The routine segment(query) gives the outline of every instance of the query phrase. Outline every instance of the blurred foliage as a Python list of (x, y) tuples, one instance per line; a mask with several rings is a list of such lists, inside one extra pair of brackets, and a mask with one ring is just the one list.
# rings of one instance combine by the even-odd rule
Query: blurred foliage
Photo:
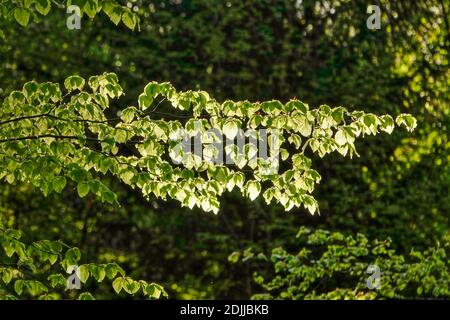
[[(127, 28), (134, 30), (139, 24), (139, 17), (133, 11), (133, 6), (129, 7), (121, 5), (117, 1), (111, 0), (69, 0), (65, 2), (61, 2), (53, 0), (0, 0), (0, 23), (17, 23), (23, 27), (27, 27), (30, 22), (39, 23), (52, 9), (57, 9), (64, 10), (74, 18), (75, 14), (79, 18), (86, 16), (92, 19), (99, 13), (102, 12), (106, 14), (112, 22), (116, 25), (122, 21)], [(0, 37), (4, 37), (4, 34), (0, 31)], [(72, 26), (72, 22), (67, 24)]]
[(142, 280), (137, 281), (126, 275), (124, 270), (116, 263), (99, 264), (93, 263), (78, 265), (81, 259), (81, 251), (76, 247), (71, 247), (61, 241), (41, 240), (29, 244), (21, 241), (22, 234), (20, 230), (5, 228), (0, 220), (0, 243), (2, 247), (0, 270), (1, 277), (0, 290), (0, 299), (15, 300), (19, 298), (49, 300), (76, 298), (80, 300), (95, 300), (94, 296), (84, 288), (82, 293), (71, 289), (82, 290), (81, 285), (87, 284), (87, 281), (100, 283), (107, 279), (112, 280), (112, 286), (117, 295), (122, 291), (132, 295), (139, 294), (157, 299), (163, 296), (167, 297), (167, 294), (160, 285), (153, 283), (148, 283)]
[(239, 261), (259, 263), (258, 268), (264, 270), (260, 263), (272, 263), (276, 275), (269, 276), (269, 280), (256, 270), (254, 274), (255, 282), (261, 286), (267, 293), (255, 294), (252, 299), (392, 299), (449, 298), (450, 272), (450, 262), (448, 258), (450, 241), (446, 239), (442, 246), (432, 247), (423, 252), (412, 250), (407, 256), (399, 255), (391, 247), (391, 243), (389, 239), (382, 241), (377, 240), (369, 241), (364, 235), (359, 233), (355, 236), (346, 236), (338, 232), (330, 232), (320, 229), (312, 231), (302, 226), (297, 235), (298, 240), (297, 244), (301, 249), (293, 255), (280, 248), (273, 249), (269, 258), (262, 253), (255, 253), (250, 249), (240, 252), (235, 252), (229, 256), (229, 260), (235, 264)]
[[(5, 37), (0, 44), (0, 97), (4, 96), (28, 80), (61, 82), (74, 72), (86, 77), (107, 71), (118, 73), (127, 95), (119, 101), (120, 105), (133, 104), (145, 84), (152, 80), (172, 82), (179, 89), (203, 89), (219, 99), (286, 100), (295, 97), (314, 105), (341, 105), (376, 113), (411, 113), (419, 120), (415, 134), (395, 133), (388, 139), (371, 138), (356, 146), (361, 157), (348, 161), (335, 154), (313, 161), (323, 176), (315, 195), (321, 207), (321, 217), (311, 217), (302, 209), (287, 214), (278, 206), (266, 206), (258, 200), (250, 202), (233, 194), (224, 196), (222, 209), (217, 216), (178, 208), (177, 203), (153, 201), (151, 206), (132, 190), (117, 185), (126, 201), (120, 209), (108, 207), (91, 199), (78, 199), (70, 192), (44, 197), (26, 185), (17, 188), (1, 185), (0, 212), (31, 241), (43, 238), (61, 239), (70, 245), (79, 245), (88, 258), (99, 263), (108, 259), (116, 259), (133, 277), (148, 278), (165, 285), (173, 298), (248, 298), (261, 290), (254, 284), (250, 265), (238, 266), (226, 262), (230, 253), (252, 246), (258, 252), (281, 246), (287, 251), (298, 250), (295, 234), (301, 225), (350, 234), (363, 233), (370, 239), (391, 239), (390, 248), (395, 249), (395, 256), (407, 257), (412, 248), (421, 251), (430, 250), (450, 234), (450, 140), (450, 75), (449, 60), (450, 38), (450, 5), (443, 0), (397, 1), (379, 0), (382, 16), (381, 30), (368, 30), (366, 24), (368, 3), (364, 1), (327, 0), (317, 1), (272, 0), (226, 1), (191, 0), (134, 1), (141, 19), (141, 32), (132, 32), (122, 25), (115, 27), (103, 15), (92, 21), (83, 18), (81, 31), (66, 30), (64, 12), (54, 10), (38, 24), (31, 23), (26, 29), (8, 24), (2, 27)], [(347, 287), (351, 288), (355, 280), (350, 279)]]

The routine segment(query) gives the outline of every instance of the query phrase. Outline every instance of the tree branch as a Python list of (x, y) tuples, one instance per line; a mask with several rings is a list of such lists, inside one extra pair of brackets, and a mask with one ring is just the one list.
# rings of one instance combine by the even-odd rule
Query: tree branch
[(84, 140), (89, 141), (102, 142), (102, 140), (95, 138), (87, 137), (71, 136), (57, 135), (48, 134), (44, 135), (41, 135), (29, 136), (13, 138), (5, 139), (1, 139), (0, 142), (1, 143), (26, 140), (31, 140), (45, 138), (65, 139), (78, 140)]

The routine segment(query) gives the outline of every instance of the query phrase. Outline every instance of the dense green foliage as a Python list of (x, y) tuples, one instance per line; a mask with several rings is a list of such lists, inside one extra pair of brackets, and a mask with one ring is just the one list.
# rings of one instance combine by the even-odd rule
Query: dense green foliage
[[(296, 254), (289, 254), (282, 248), (276, 248), (271, 251), (270, 259), (274, 266), (275, 276), (267, 282), (259, 272), (254, 273), (255, 280), (268, 294), (254, 294), (253, 299), (335, 299), (418, 298), (423, 297), (446, 298), (450, 296), (449, 286), (450, 286), (449, 244), (448, 240), (444, 243), (443, 247), (431, 248), (423, 252), (412, 250), (407, 257), (398, 254), (392, 249), (390, 240), (378, 241), (369, 241), (363, 234), (358, 234), (354, 237), (335, 232), (331, 233), (323, 230), (317, 230), (313, 232), (306, 228), (301, 228), (297, 236), (300, 249)], [(241, 258), (245, 261), (265, 261), (269, 260), (263, 253), (256, 254), (249, 249), (242, 252), (235, 252), (228, 258), (232, 262), (236, 262)], [(375, 272), (374, 266), (380, 270), (379, 287), (375, 291), (367, 285), (369, 276)]]
[[(75, 13), (75, 10), (71, 10), (71, 6), (76, 6), (79, 11), (80, 18), (86, 15), (92, 19), (100, 12), (104, 12), (109, 18), (116, 25), (122, 21), (127, 27), (133, 30), (139, 23), (139, 17), (128, 7), (120, 5), (117, 1), (111, 0), (70, 0), (61, 3), (49, 0), (2, 0), (0, 3), (0, 18), (4, 21), (11, 21), (16, 22), (26, 28), (31, 21), (39, 22), (41, 17), (49, 14), (53, 6), (59, 9), (67, 10), (68, 13)], [(0, 33), (0, 35), (4, 37), (4, 33)]]
[[(136, 106), (135, 118), (130, 122), (150, 120), (185, 124), (196, 112), (179, 110), (173, 102), (156, 98), (151, 108), (141, 110), (138, 98), (147, 83), (154, 81), (161, 84), (169, 81), (182, 93), (202, 89), (221, 106), (226, 101), (287, 101), (296, 98), (313, 106), (345, 106), (349, 116), (357, 109), (375, 115), (410, 113), (418, 120), (414, 133), (397, 130), (390, 135), (370, 136), (355, 144), (360, 157), (350, 159), (333, 152), (322, 158), (313, 150), (305, 148), (305, 155), (322, 178), (312, 194), (320, 208), (320, 215), (310, 216), (301, 206), (285, 214), (282, 205), (265, 205), (263, 196), (252, 201), (241, 196), (239, 187), (230, 193), (217, 192), (220, 208), (217, 215), (205, 214), (202, 210), (182, 208), (178, 202), (164, 201), (122, 183), (118, 164), (111, 161), (105, 174), (93, 162), (84, 178), (94, 182), (80, 183), (81, 196), (89, 189), (90, 193), (80, 200), (76, 192), (78, 183), (55, 163), (50, 166), (31, 156), (37, 148), (42, 149), (45, 160), (52, 143), (73, 145), (63, 163), (80, 164), (74, 160), (85, 150), (97, 155), (112, 154), (116, 145), (121, 157), (143, 156), (138, 150), (128, 150), (128, 138), (103, 145), (97, 141), (37, 139), (3, 143), (1, 147), (18, 145), (13, 161), (2, 158), (2, 168), (14, 185), (2, 182), (0, 192), (0, 213), (6, 229), (20, 229), (25, 243), (48, 239), (79, 247), (88, 261), (101, 265), (117, 261), (133, 279), (150, 279), (164, 285), (172, 298), (247, 298), (262, 291), (263, 287), (253, 281), (253, 270), (248, 263), (235, 265), (228, 263), (227, 258), (232, 252), (250, 247), (256, 252), (266, 252), (281, 246), (288, 252), (299, 251), (296, 236), (299, 226), (318, 227), (346, 234), (362, 233), (380, 243), (389, 237), (392, 252), (379, 258), (381, 270), (404, 256), (399, 270), (411, 270), (432, 260), (449, 262), (434, 249), (440, 241), (443, 246), (450, 231), (450, 162), (448, 131), (450, 123), (449, 8), (445, 1), (379, 1), (382, 13), (381, 30), (366, 29), (367, 5), (364, 1), (324, 1), (258, 0), (242, 1), (169, 0), (165, 1), (134, 1), (140, 21), (140, 32), (122, 23), (115, 27), (115, 19), (102, 14), (91, 20), (83, 18), (81, 30), (68, 30), (65, 26), (67, 14), (54, 6), (45, 17), (32, 6), (30, 21), (25, 29), (14, 18), (14, 8), (23, 5), (23, 1), (3, 1), (1, 27), (4, 37), (0, 45), (0, 96), (8, 103), (11, 92), (18, 89), (23, 95), (28, 89), (21, 86), (31, 80), (40, 88), (64, 82), (70, 75), (79, 74), (86, 80), (85, 90), (92, 99), (88, 78), (106, 72), (116, 73), (126, 94), (109, 101), (108, 108), (94, 115), (83, 114), (73, 105), (82, 93), (76, 90), (48, 104), (70, 106), (63, 115), (52, 109), (49, 115), (81, 120), (99, 116), (102, 120), (119, 118), (98, 131), (90, 132), (90, 125), (63, 124), (63, 120), (53, 118), (5, 124), (9, 131), (0, 130), (2, 140), (42, 132), (32, 124), (44, 123), (55, 130), (77, 131), (72, 135), (99, 139), (127, 122), (115, 113), (129, 105)], [(362, 273), (322, 284), (316, 294), (327, 294), (341, 288), (359, 289), (368, 298), (385, 298), (391, 295), (361, 288), (367, 275), (355, 263), (352, 269)], [(445, 290), (426, 287), (423, 279), (427, 273), (409, 272), (407, 288), (389, 288), (397, 297), (446, 296)], [(30, 108), (14, 108), (10, 114), (2, 113), (1, 121), (42, 111), (39, 99), (28, 102)], [(111, 287), (89, 283), (89, 289), (96, 298), (113, 298)], [(48, 178), (44, 184), (36, 178), (41, 172), (26, 172), (13, 166), (28, 160)], [(282, 271), (281, 290), (299, 298), (307, 297), (304, 291), (283, 286), (292, 274)], [(413, 247), (426, 255), (418, 262), (408, 255)], [(350, 256), (366, 265), (374, 259), (351, 252)], [(256, 271), (268, 276), (272, 270), (270, 265), (261, 263)], [(249, 119), (230, 114), (245, 127)], [(244, 167), (245, 178), (253, 177), (254, 169)], [(306, 255), (301, 261), (320, 258), (320, 253)], [(298, 148), (294, 143), (286, 148), (292, 156)], [(447, 267), (435, 279), (445, 279)], [(288, 160), (283, 171), (293, 165)], [(308, 139), (300, 134), (302, 145)], [(273, 181), (266, 181), (261, 192)], [(135, 162), (133, 170), (143, 165)], [(35, 187), (49, 195), (44, 197)], [(108, 204), (108, 199), (121, 205)]]
[[(6, 256), (6, 262), (0, 266), (1, 279), (5, 288), (2, 293), (2, 299), (16, 299), (24, 295), (29, 298), (36, 298), (46, 300), (61, 299), (61, 291), (67, 288), (68, 276), (64, 271), (70, 275), (75, 272), (81, 283), (85, 284), (90, 277), (99, 283), (106, 278), (112, 280), (112, 287), (118, 295), (122, 289), (129, 294), (133, 295), (142, 290), (143, 295), (153, 298), (160, 298), (161, 294), (168, 296), (161, 286), (154, 283), (150, 284), (142, 280), (136, 281), (126, 275), (124, 270), (117, 263), (99, 264), (91, 263), (78, 265), (82, 255), (78, 248), (72, 248), (60, 241), (41, 240), (28, 244), (20, 241), (21, 232), (13, 229), (4, 229), (0, 223), (0, 242)], [(95, 299), (90, 292), (82, 292), (74, 296), (81, 300), (91, 300)], [(58, 262), (63, 273), (56, 273), (57, 268), (52, 267)], [(46, 279), (47, 284), (40, 279)], [(73, 296), (74, 292), (68, 292)]]
[[(110, 173), (131, 187), (140, 189), (147, 199), (152, 194), (160, 199), (173, 198), (191, 209), (196, 205), (206, 211), (219, 212), (218, 196), (237, 187), (252, 200), (256, 199), (265, 183), (264, 198), (269, 205), (273, 198), (288, 210), (303, 204), (313, 215), (317, 209), (317, 201), (310, 195), (321, 177), (312, 167), (312, 161), (304, 154), (307, 148), (321, 157), (336, 150), (343, 155), (356, 153), (354, 142), (357, 137), (376, 134), (381, 131), (392, 133), (396, 122), (411, 131), (416, 127), (416, 119), (408, 114), (399, 115), (395, 120), (389, 115), (378, 116), (358, 111), (350, 113), (342, 107), (334, 108), (324, 105), (314, 110), (296, 99), (284, 104), (276, 100), (259, 103), (226, 101), (221, 104), (202, 91), (177, 92), (169, 83), (149, 83), (139, 97), (139, 108), (131, 106), (120, 110), (120, 118), (107, 118), (104, 113), (109, 107), (109, 99), (118, 97), (123, 93), (115, 74), (90, 77), (88, 82), (80, 76), (71, 76), (64, 81), (66, 93), (63, 97), (59, 84), (27, 82), (20, 91), (14, 90), (3, 102), (0, 117), (0, 178), (11, 184), (17, 181), (30, 183), (47, 195), (53, 191), (60, 193), (65, 188), (68, 178), (76, 183), (78, 195), (83, 198), (91, 191), (102, 201), (117, 203), (116, 195), (89, 171), (104, 175)], [(185, 122), (154, 120), (151, 113), (159, 104), (152, 105), (159, 99), (167, 100), (177, 109), (194, 113)], [(267, 138), (271, 149), (267, 156), (261, 156), (262, 132), (256, 130), (262, 127), (269, 134)], [(193, 142), (201, 147), (199, 155), (192, 150), (190, 138), (198, 135), (199, 139)], [(224, 137), (234, 143), (218, 146), (213, 144)], [(226, 155), (238, 170), (229, 169), (224, 161)], [(290, 166), (282, 172), (278, 171), (282, 161), (289, 161)], [(239, 169), (254, 170), (248, 179)], [(242, 146), (235, 145), (234, 141), (241, 134)], [(261, 143), (253, 144), (245, 139), (246, 135)], [(182, 146), (183, 139), (189, 139), (189, 149)], [(288, 150), (290, 144), (294, 150), (302, 148), (291, 155)], [(219, 160), (219, 153), (224, 151), (225, 155)], [(172, 167), (170, 160), (179, 165)]]

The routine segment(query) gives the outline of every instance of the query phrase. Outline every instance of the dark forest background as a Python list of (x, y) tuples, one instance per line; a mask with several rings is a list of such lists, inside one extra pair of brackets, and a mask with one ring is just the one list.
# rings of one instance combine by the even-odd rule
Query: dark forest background
[[(297, 232), (302, 225), (312, 230), (323, 229), (348, 235), (364, 234), (368, 239), (392, 239), (391, 247), (398, 255), (408, 254), (412, 248), (422, 251), (450, 241), (450, 139), (450, 76), (449, 61), (450, 39), (450, 4), (446, 1), (350, 1), (238, 0), (216, 1), (209, 0), (133, 1), (140, 9), (141, 31), (131, 31), (120, 24), (117, 28), (105, 17), (82, 20), (82, 30), (66, 30), (66, 13), (55, 10), (39, 23), (23, 28), (3, 26), (6, 38), (0, 42), (0, 98), (29, 80), (61, 82), (69, 75), (78, 74), (85, 77), (106, 72), (117, 72), (126, 94), (120, 101), (120, 107), (135, 105), (139, 94), (149, 81), (170, 81), (178, 90), (203, 89), (220, 101), (228, 99), (261, 101), (271, 99), (286, 101), (295, 97), (313, 106), (325, 104), (381, 114), (411, 113), (418, 119), (418, 127), (412, 134), (405, 131), (368, 138), (357, 144), (358, 158), (346, 159), (336, 154), (313, 160), (323, 179), (314, 194), (320, 205), (320, 217), (299, 209), (287, 213), (279, 206), (267, 206), (261, 198), (251, 202), (234, 193), (227, 194), (221, 200), (221, 211), (216, 215), (180, 208), (176, 202), (145, 201), (138, 192), (111, 181), (120, 196), (122, 206), (118, 208), (99, 203), (94, 197), (79, 199), (71, 189), (46, 197), (28, 185), (12, 186), (0, 185), (0, 216), (12, 227), (24, 230), (27, 239), (61, 239), (80, 248), (87, 259), (100, 262), (116, 260), (135, 278), (149, 279), (164, 285), (171, 298), (211, 299), (248, 298), (264, 290), (254, 280), (254, 269), (250, 263), (231, 263), (228, 257), (234, 252), (252, 248), (256, 252), (268, 252), (280, 246), (288, 250), (298, 250)], [(379, 4), (382, 13), (381, 30), (369, 30), (366, 26), (368, 4)], [(112, 298), (114, 293), (106, 286), (91, 288), (98, 298)], [(270, 273), (273, 267), (268, 264), (257, 267), (259, 272)], [(333, 290), (335, 285), (331, 281), (324, 290)]]

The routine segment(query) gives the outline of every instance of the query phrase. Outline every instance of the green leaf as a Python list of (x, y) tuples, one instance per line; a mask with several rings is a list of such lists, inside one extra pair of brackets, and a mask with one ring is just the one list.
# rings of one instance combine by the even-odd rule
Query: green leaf
[(39, 84), (34, 81), (30, 81), (32, 82), (27, 82), (23, 87), (23, 91), (25, 95), (28, 99), (28, 101), (31, 101), (31, 99), (35, 94), (39, 92)]
[(89, 184), (86, 182), (82, 182), (77, 185), (77, 189), (78, 195), (82, 198), (86, 196), (89, 192), (90, 188), (89, 189)]
[(239, 260), (240, 256), (240, 252), (236, 251), (237, 252), (234, 252), (228, 256), (228, 261), (232, 263), (237, 263)]
[(113, 279), (119, 272), (123, 277), (125, 274), (125, 273), (123, 269), (118, 265), (115, 263), (108, 263), (105, 268), (106, 276), (107, 274), (108, 279)]
[(317, 202), (313, 197), (309, 195), (305, 195), (303, 201), (303, 202), (305, 206), (313, 216), (317, 209)]
[(110, 203), (114, 203), (116, 200), (116, 194), (111, 191), (105, 191), (103, 192), (102, 193), (102, 200), (107, 202)]
[(67, 90), (67, 91), (71, 92), (75, 90), (80, 90), (80, 91), (84, 88), (85, 82), (85, 81), (82, 77), (75, 75), (67, 78), (64, 83), (65, 87)]
[(49, 0), (36, 0), (35, 5), (37, 11), (42, 15), (46, 16), (49, 12), (51, 8), (51, 1)]
[(339, 124), (343, 121), (344, 117), (344, 109), (341, 107), (339, 107), (332, 110), (332, 117), (336, 124)]
[(22, 295), (24, 283), (24, 280), (16, 280), (14, 284), (14, 289), (18, 296)]
[(412, 132), (416, 127), (417, 125), (417, 121), (412, 115), (408, 114), (401, 114), (396, 118), (396, 122), (399, 126), (404, 125), (408, 131)]
[(81, 258), (81, 253), (79, 249), (75, 247), (70, 249), (65, 253), (65, 259), (69, 261), (72, 265), (75, 265)]
[(126, 123), (131, 123), (135, 117), (136, 116), (136, 112), (137, 110), (133, 107), (129, 107), (121, 111), (121, 119)]
[(114, 24), (117, 25), (120, 23), (122, 15), (122, 8), (116, 4), (112, 1), (105, 1), (103, 4), (103, 10)]
[(150, 107), (153, 102), (153, 98), (148, 96), (144, 93), (139, 96), (139, 107), (141, 110), (145, 110), (149, 107)]
[(296, 123), (298, 132), (305, 137), (309, 137), (311, 135), (312, 131), (312, 124), (311, 124), (306, 116), (299, 114), (297, 114), (294, 118), (294, 122)]
[(382, 116), (381, 119), (382, 123), (380, 127), (380, 130), (387, 132), (389, 134), (391, 134), (393, 131), (395, 123), (393, 119), (390, 115), (384, 115), (386, 116)]
[(301, 144), (302, 141), (300, 136), (297, 134), (291, 134), (288, 139), (289, 142), (293, 144), (294, 144), (294, 145), (297, 149), (300, 148)]
[(9, 283), (12, 279), (12, 271), (9, 269), (3, 269), (2, 279), (3, 281), (6, 285), (9, 284)]
[(14, 17), (18, 23), (24, 27), (26, 27), (27, 26), (29, 22), (30, 14), (28, 10), (24, 8), (20, 7), (18, 7), (14, 9)]
[(41, 293), (46, 292), (48, 291), (47, 287), (39, 281), (33, 280), (27, 280), (26, 283), (27, 286), (31, 295), (36, 296), (40, 295)]
[(122, 20), (127, 27), (132, 30), (134, 30), (136, 25), (136, 19), (134, 14), (127, 10), (122, 14)]
[(256, 129), (261, 123), (263, 119), (264, 118), (260, 115), (258, 115), (256, 114), (250, 118), (249, 124), (250, 128)]
[(115, 279), (112, 284), (114, 291), (118, 294), (119, 294), (123, 287), (125, 280), (125, 278), (123, 277), (119, 277)]
[(246, 186), (247, 193), (249, 197), (252, 201), (256, 199), (260, 193), (261, 191), (261, 186), (259, 182), (255, 181), (249, 181)]
[(92, 275), (96, 280), (98, 282), (102, 282), (104, 279), (106, 275), (105, 267), (96, 265), (95, 264), (91, 264), (90, 267), (90, 271)]
[(52, 186), (53, 190), (54, 190), (58, 193), (59, 193), (63, 190), (66, 185), (67, 181), (65, 177), (61, 176), (57, 176), (59, 177), (55, 177), (52, 181)]
[(264, 199), (267, 204), (270, 204), (275, 194), (274, 189), (272, 188), (268, 188), (270, 189), (265, 190), (263, 194)]
[(83, 8), (85, 13), (92, 19), (94, 18), (97, 13), (98, 9), (98, 0), (87, 0)]
[(372, 114), (366, 114), (368, 115), (364, 115), (363, 120), (364, 124), (369, 127), (370, 127), (375, 124), (376, 124), (376, 122), (377, 118)]
[(167, 295), (161, 286), (153, 283), (147, 286), (145, 290), (146, 290), (146, 294), (150, 297), (155, 299), (159, 299), (162, 293), (164, 296), (168, 296)]
[(296, 100), (290, 100), (286, 105), (285, 107), (288, 112), (292, 111), (293, 110), (298, 110), (300, 113), (305, 114), (306, 114), (309, 108), (309, 106), (300, 101)]
[(418, 286), (416, 290), (417, 294), (417, 295), (421, 296), (423, 292), (423, 288), (424, 287), (420, 286), (419, 287)]
[(237, 121), (233, 119), (228, 119), (230, 120), (226, 120), (222, 128), (222, 130), (224, 134), (227, 138), (231, 140), (235, 138), (237, 136), (239, 128), (238, 123)]
[(135, 281), (134, 281), (130, 278), (126, 278), (124, 283), (123, 288), (125, 291), (126, 292), (133, 295), (138, 292), (141, 286), (140, 286), (139, 282)]
[(58, 286), (62, 286), (60, 287), (66, 286), (67, 282), (67, 280), (63, 275), (59, 274), (53, 274), (48, 277), (49, 282), (50, 280), (50, 285), (54, 288)]
[(346, 134), (344, 130), (340, 129), (336, 132), (335, 136), (335, 140), (338, 145), (345, 145), (347, 142)]
[(94, 296), (90, 293), (88, 292), (84, 292), (79, 295), (78, 300), (95, 300)]
[(77, 274), (78, 277), (82, 283), (86, 283), (90, 275), (89, 269), (89, 265), (83, 264), (85, 265), (81, 265), (78, 267)]

